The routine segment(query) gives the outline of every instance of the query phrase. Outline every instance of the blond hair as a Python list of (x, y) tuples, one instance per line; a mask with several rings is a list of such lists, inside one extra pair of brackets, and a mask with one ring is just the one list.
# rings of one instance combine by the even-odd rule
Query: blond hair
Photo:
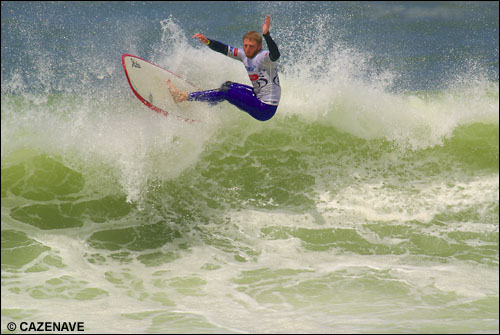
[(243, 40), (248, 39), (257, 42), (258, 45), (261, 45), (262, 43), (262, 37), (258, 32), (254, 31), (249, 31), (244, 35)]

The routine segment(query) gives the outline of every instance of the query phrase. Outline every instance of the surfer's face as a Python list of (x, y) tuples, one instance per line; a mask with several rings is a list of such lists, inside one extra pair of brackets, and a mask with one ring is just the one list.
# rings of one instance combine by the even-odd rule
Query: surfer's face
[(248, 39), (244, 39), (243, 42), (243, 46), (246, 57), (251, 58), (255, 57), (262, 47), (262, 44), (258, 44), (256, 41)]

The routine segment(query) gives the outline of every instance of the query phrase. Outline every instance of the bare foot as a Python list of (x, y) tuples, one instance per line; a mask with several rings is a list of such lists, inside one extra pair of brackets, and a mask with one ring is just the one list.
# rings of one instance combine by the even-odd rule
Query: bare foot
[(176, 103), (179, 103), (187, 100), (187, 93), (178, 89), (172, 84), (170, 80), (166, 79), (168, 80), (165, 81), (173, 98)]

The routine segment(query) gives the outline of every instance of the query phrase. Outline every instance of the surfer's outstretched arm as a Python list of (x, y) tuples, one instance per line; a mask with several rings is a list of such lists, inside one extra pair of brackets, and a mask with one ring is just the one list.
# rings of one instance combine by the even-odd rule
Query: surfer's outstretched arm
[(275, 62), (280, 56), (280, 54), (278, 48), (276, 44), (272, 39), (270, 35), (269, 28), (270, 30), (270, 15), (266, 15), (264, 24), (262, 28), (262, 32), (263, 36), (266, 41), (270, 53), (270, 57), (271, 61)]
[(191, 38), (198, 38), (200, 41), (201, 42), (207, 45), (209, 45), (210, 41), (203, 34), (198, 33), (196, 34)]
[(205, 36), (199, 33), (198, 33), (193, 36), (193, 38), (197, 38), (211, 49), (220, 53), (227, 55), (228, 51), (228, 46), (218, 41), (209, 39)]

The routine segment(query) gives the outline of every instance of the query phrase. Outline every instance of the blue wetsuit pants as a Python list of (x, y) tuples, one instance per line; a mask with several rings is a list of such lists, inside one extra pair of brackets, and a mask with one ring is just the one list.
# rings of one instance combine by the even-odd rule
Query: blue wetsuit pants
[(240, 84), (228, 81), (223, 84), (219, 89), (197, 92), (189, 93), (187, 101), (202, 101), (210, 103), (214, 105), (225, 100), (242, 110), (246, 112), (259, 121), (266, 121), (272, 118), (277, 110), (277, 106), (266, 104), (262, 102), (254, 95), (253, 90), (250, 86)]

